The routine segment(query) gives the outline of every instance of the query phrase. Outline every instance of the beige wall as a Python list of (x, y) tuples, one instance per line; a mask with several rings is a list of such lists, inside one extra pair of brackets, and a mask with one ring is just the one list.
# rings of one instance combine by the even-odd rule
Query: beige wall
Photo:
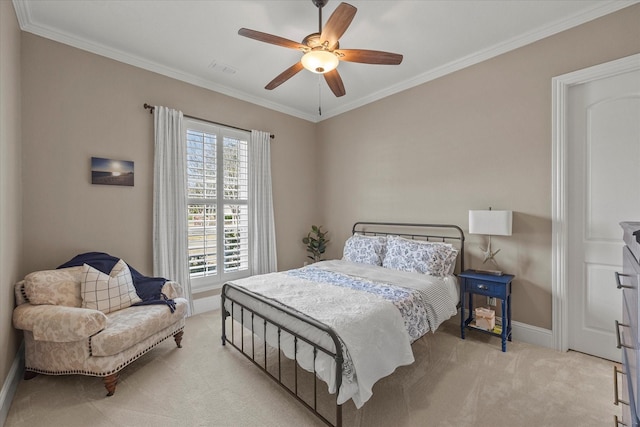
[[(0, 379), (4, 382), (15, 358), (19, 344), (19, 338), (12, 326), (12, 314), (14, 306), (13, 285), (21, 276), (20, 268), (22, 235), (21, 210), (22, 206), (21, 193), (21, 154), (20, 141), (21, 137), (20, 60), (20, 32), (13, 6), (10, 2), (0, 1), (0, 180)], [(5, 419), (0, 418), (0, 424)]]
[[(321, 200), (324, 210), (323, 223), (333, 234), (333, 243), (328, 251), (329, 257), (337, 255), (355, 220), (366, 220), (456, 223), (468, 231), (468, 209), (510, 209), (514, 211), (513, 237), (494, 237), (494, 248), (502, 248), (497, 258), (503, 269), (516, 275), (513, 293), (513, 320), (544, 328), (551, 329), (551, 81), (552, 77), (640, 52), (640, 4), (626, 9), (427, 83), (323, 122), (319, 126), (318, 135), (322, 175)], [(478, 246), (486, 242), (484, 236), (467, 235), (467, 267), (482, 267)]]
[[(12, 284), (29, 271), (57, 266), (80, 251), (101, 250), (123, 257), (143, 273), (151, 273), (152, 118), (141, 106), (145, 102), (179, 108), (188, 114), (242, 127), (267, 130), (277, 134), (271, 148), (279, 269), (293, 268), (304, 262), (306, 254), (300, 240), (312, 223), (322, 223), (332, 233), (328, 256), (340, 256), (341, 246), (355, 220), (379, 220), (452, 222), (467, 227), (467, 210), (491, 207), (515, 210), (513, 237), (494, 239), (503, 268), (518, 275), (514, 291), (514, 319), (545, 328), (551, 328), (550, 264), (551, 252), (551, 77), (640, 52), (640, 4), (627, 9), (334, 118), (317, 125), (51, 41), (19, 31), (11, 2), (0, 1), (0, 276), (4, 296), (0, 311), (0, 374), (5, 378), (17, 350), (16, 334), (11, 326)], [(90, 185), (89, 162), (91, 155), (135, 161), (136, 185), (131, 188)], [(469, 236), (470, 266), (478, 267), (480, 236)]]
[[(25, 260), (23, 273), (39, 269), (53, 268), (77, 254), (86, 251), (103, 251), (122, 257), (143, 273), (151, 274), (153, 118), (143, 107), (144, 102), (180, 109), (186, 114), (249, 129), (268, 130), (277, 136), (272, 142), (272, 168), (279, 268), (284, 269), (301, 265), (306, 257), (300, 240), (316, 215), (314, 158), (316, 150), (315, 124), (61, 44), (27, 33), (22, 33), (23, 105), (24, 252)], [(135, 187), (91, 185), (90, 180), (90, 160), (91, 156), (135, 161)]]

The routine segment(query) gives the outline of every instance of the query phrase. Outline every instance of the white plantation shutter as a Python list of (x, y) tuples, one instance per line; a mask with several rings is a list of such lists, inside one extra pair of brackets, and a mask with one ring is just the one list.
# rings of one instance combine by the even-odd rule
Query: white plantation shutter
[(225, 281), (249, 275), (250, 260), (249, 252), (248, 181), (248, 143), (249, 133), (191, 119), (185, 118), (187, 157), (188, 233), (189, 270), (194, 289), (202, 290), (216, 287)]
[(197, 130), (187, 129), (187, 173), (189, 272), (192, 279), (216, 274), (217, 262), (217, 248), (216, 191), (217, 187), (216, 168), (216, 137)]
[(223, 142), (224, 170), (224, 266), (225, 272), (236, 271), (248, 271), (249, 245), (248, 191), (248, 135), (243, 139), (225, 137)]

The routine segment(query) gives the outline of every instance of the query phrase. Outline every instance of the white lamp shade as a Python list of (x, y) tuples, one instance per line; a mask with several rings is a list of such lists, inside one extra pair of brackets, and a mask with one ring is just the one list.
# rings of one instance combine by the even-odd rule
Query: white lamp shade
[(469, 234), (499, 235), (510, 236), (512, 233), (512, 211), (500, 210), (469, 210)]

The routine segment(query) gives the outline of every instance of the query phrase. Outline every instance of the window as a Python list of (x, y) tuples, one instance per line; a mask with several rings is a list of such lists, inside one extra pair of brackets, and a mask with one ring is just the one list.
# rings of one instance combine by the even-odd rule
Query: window
[(194, 290), (204, 290), (218, 287), (227, 280), (249, 276), (248, 167), (248, 148), (249, 132), (235, 130), (191, 119), (184, 118), (187, 153), (188, 240), (190, 277)]

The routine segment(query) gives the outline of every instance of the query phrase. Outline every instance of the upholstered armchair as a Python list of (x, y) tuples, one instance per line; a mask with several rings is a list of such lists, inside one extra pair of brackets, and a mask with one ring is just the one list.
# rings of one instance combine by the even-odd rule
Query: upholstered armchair
[(168, 338), (173, 337), (180, 348), (188, 305), (179, 283), (168, 281), (162, 285), (162, 294), (169, 300), (167, 304), (135, 305), (141, 303), (133, 288), (126, 264), (122, 262), (116, 265), (109, 275), (97, 271), (86, 265), (31, 273), (15, 285), (16, 307), (13, 314), (13, 322), (15, 327), (24, 331), (25, 353), (25, 380), (40, 374), (57, 375), (77, 374), (102, 377), (109, 396), (115, 392), (119, 371)]

